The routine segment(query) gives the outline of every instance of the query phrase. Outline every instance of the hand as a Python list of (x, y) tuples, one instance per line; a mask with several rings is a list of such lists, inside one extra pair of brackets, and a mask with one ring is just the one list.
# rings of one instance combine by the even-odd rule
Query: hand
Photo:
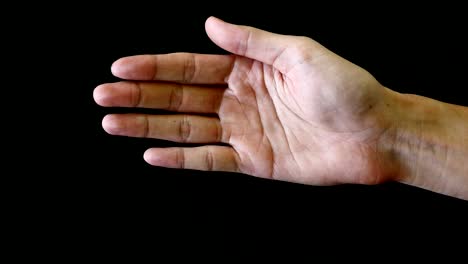
[[(110, 134), (137, 137), (148, 137), (188, 143), (226, 143), (231, 146), (208, 145), (190, 148), (152, 148), (145, 152), (144, 159), (152, 165), (176, 168), (240, 172), (261, 177), (315, 185), (325, 185), (341, 183), (356, 183), (373, 184), (388, 180), (393, 169), (387, 165), (388, 155), (381, 144), (382, 137), (392, 126), (392, 115), (389, 107), (392, 103), (390, 92), (375, 80), (368, 72), (333, 53), (311, 39), (304, 37), (278, 35), (250, 27), (229, 24), (215, 18), (209, 18), (206, 23), (206, 32), (213, 42), (234, 55), (209, 55), (178, 53), (162, 55), (144, 55), (121, 58), (112, 65), (113, 74), (128, 81), (100, 85), (94, 92), (95, 101), (102, 106), (137, 107), (164, 109), (179, 113), (172, 115), (145, 115), (141, 114), (107, 115), (103, 121), (103, 127)], [(216, 112), (218, 117), (196, 115)]]

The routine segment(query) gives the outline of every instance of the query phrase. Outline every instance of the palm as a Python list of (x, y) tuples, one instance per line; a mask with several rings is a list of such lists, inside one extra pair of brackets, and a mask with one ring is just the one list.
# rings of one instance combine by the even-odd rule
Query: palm
[[(307, 63), (283, 63), (289, 66), (286, 74), (270, 65), (254, 60), (238, 57), (228, 80), (229, 88), (225, 91), (226, 98), (219, 111), (221, 123), (230, 136), (229, 142), (239, 154), (243, 165), (242, 171), (254, 175), (284, 180), (314, 184), (327, 184), (346, 181), (351, 182), (373, 181), (379, 174), (375, 157), (375, 143), (382, 131), (376, 122), (381, 121), (372, 118), (372, 111), (367, 111), (369, 106), (373, 108), (377, 103), (376, 99), (380, 90), (380, 85), (368, 73), (324, 49), (310, 40), (308, 45), (317, 46), (314, 52), (321, 52), (320, 56), (309, 56), (295, 47), (288, 53), (297, 54), (297, 58), (290, 56), (291, 61), (302, 61), (308, 57)], [(348, 72), (349, 76), (336, 77), (336, 71)], [(365, 94), (375, 94), (372, 98)], [(234, 124), (228, 120), (238, 120)], [(346, 93), (339, 89), (348, 89)], [(283, 64), (277, 68), (285, 68)]]
[[(286, 48), (266, 47), (266, 51), (247, 42), (257, 43), (249, 37), (253, 32), (228, 32), (239, 35), (240, 41), (234, 43), (213, 28), (211, 37), (218, 45), (241, 56), (178, 54), (130, 57), (117, 62), (113, 73), (125, 79), (173, 81), (189, 85), (158, 83), (151, 84), (135, 82), (104, 85), (95, 91), (96, 101), (105, 106), (130, 106), (160, 108), (186, 113), (217, 113), (219, 118), (185, 115), (168, 116), (116, 115), (104, 120), (105, 129), (112, 134), (151, 137), (183, 142), (209, 143), (224, 142), (232, 147), (218, 146), (191, 148), (153, 149), (145, 154), (145, 159), (152, 164), (161, 166), (210, 170), (238, 171), (257, 176), (311, 184), (329, 184), (343, 182), (377, 182), (382, 173), (379, 168), (376, 142), (385, 128), (385, 121), (376, 114), (382, 107), (378, 99), (384, 90), (372, 76), (360, 68), (335, 55), (310, 39), (287, 37), (294, 44)], [(222, 89), (207, 87), (201, 84), (225, 84)], [(224, 31), (234, 31), (238, 28), (228, 28)], [(254, 34), (271, 34), (259, 31)]]

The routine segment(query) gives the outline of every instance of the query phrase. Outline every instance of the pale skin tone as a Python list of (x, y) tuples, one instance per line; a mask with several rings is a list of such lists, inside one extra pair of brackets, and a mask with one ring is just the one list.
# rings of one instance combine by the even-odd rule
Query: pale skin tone
[[(112, 66), (112, 73), (125, 81), (100, 85), (94, 91), (95, 102), (103, 106), (150, 108), (174, 111), (174, 115), (112, 114), (104, 118), (103, 127), (110, 134), (137, 137), (157, 138), (178, 142), (207, 144), (200, 147), (151, 148), (145, 152), (144, 159), (150, 164), (163, 167), (238, 172), (260, 177), (313, 185), (327, 185), (345, 183), (376, 184), (391, 180), (397, 181), (468, 200), (468, 108), (444, 103), (427, 98), (396, 93), (380, 84), (370, 73), (333, 53), (310, 38), (275, 34), (250, 27), (229, 24), (213, 17), (207, 20), (205, 27), (210, 40), (233, 55), (213, 55), (178, 53), (158, 55), (140, 55), (119, 59)], [(225, 142), (226, 146), (212, 145)]]

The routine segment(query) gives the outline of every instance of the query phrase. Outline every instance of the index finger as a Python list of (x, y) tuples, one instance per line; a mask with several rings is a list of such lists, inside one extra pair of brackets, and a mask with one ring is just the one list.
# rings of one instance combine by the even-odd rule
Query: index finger
[(228, 76), (232, 69), (232, 65), (234, 61), (234, 56), (230, 55), (212, 55), (188, 53), (170, 53), (172, 54), (154, 55), (141, 55), (126, 57), (120, 59), (114, 62), (111, 68), (112, 73), (117, 77), (130, 80), (144, 80), (148, 81), (153, 80), (178, 82), (181, 83), (206, 84), (225, 84)]

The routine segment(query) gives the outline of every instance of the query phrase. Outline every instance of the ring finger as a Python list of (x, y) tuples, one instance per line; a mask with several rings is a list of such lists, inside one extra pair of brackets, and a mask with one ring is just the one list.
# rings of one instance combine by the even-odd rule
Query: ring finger
[(105, 131), (110, 134), (134, 137), (143, 137), (161, 139), (177, 142), (188, 143), (207, 143), (226, 142), (224, 135), (226, 135), (221, 126), (219, 119), (214, 117), (209, 117), (190, 115), (156, 115), (134, 114), (112, 114), (105, 117), (102, 124)]

